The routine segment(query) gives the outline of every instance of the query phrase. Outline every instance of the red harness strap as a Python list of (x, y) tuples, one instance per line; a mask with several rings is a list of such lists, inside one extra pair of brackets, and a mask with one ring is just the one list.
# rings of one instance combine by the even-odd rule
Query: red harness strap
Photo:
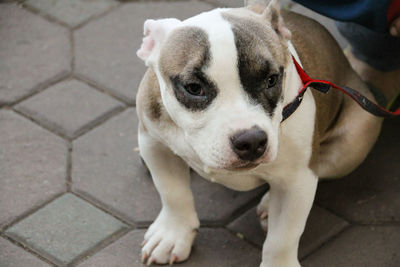
[(299, 106), (308, 87), (315, 89), (323, 93), (328, 93), (330, 88), (334, 88), (344, 93), (350, 97), (360, 105), (363, 109), (376, 116), (383, 117), (392, 117), (400, 115), (400, 108), (394, 111), (390, 111), (374, 103), (361, 94), (357, 91), (353, 89), (344, 86), (342, 87), (336, 85), (331, 82), (323, 80), (318, 80), (310, 78), (306, 73), (301, 67), (294, 57), (292, 57), (298, 73), (302, 81), (303, 85), (296, 98), (290, 103), (285, 106), (282, 113), (283, 116), (282, 121), (289, 117), (297, 108)]

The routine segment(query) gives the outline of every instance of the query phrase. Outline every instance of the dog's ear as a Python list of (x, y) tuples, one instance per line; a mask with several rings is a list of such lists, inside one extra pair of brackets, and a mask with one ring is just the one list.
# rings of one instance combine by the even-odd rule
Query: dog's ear
[(280, 13), (280, 6), (277, 0), (271, 0), (268, 5), (265, 9), (263, 13), (264, 18), (268, 20), (271, 24), (274, 29), (277, 33), (280, 36), (287, 40), (291, 40), (291, 33), (289, 29), (285, 26), (283, 19)]
[(164, 42), (169, 32), (173, 29), (178, 26), (181, 21), (177, 19), (171, 18), (164, 19), (154, 20), (150, 19), (145, 21), (144, 26), (144, 37), (140, 48), (137, 52), (137, 56), (145, 62), (147, 66), (153, 65), (158, 58), (161, 48), (162, 43)]

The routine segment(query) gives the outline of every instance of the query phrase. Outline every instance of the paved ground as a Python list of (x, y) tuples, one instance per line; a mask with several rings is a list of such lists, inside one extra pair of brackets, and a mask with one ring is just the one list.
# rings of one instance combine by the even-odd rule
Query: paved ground
[[(137, 86), (145, 69), (134, 54), (142, 39), (142, 23), (146, 18), (171, 17), (184, 18), (219, 5), (240, 5), (242, 1), (215, 0), (197, 1), (136, 1), (131, 3), (108, 0), (89, 1), (85, 0), (28, 0), (18, 4), (10, 2), (0, 4), (0, 266), (136, 266), (140, 266), (140, 245), (145, 229), (155, 217), (160, 208), (159, 198), (148, 175), (141, 164), (137, 152), (137, 121), (134, 103)], [(372, 153), (358, 170), (342, 180), (320, 183), (315, 203), (299, 248), (303, 266), (400, 266), (400, 159), (399, 120), (385, 121), (383, 132)], [(181, 266), (257, 266), (264, 237), (256, 219), (254, 207), (266, 188), (261, 188), (245, 193), (238, 193), (205, 181), (194, 174), (192, 184), (202, 225), (189, 262)], [(313, 15), (295, 5), (295, 10)]]

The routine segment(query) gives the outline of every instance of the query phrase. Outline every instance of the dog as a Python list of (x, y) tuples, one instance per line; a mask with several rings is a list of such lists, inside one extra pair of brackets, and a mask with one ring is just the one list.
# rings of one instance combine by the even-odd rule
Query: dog
[(300, 266), (298, 259), (298, 244), (313, 202), (319, 178), (335, 178), (344, 176), (356, 168), (365, 158), (379, 135), (382, 120), (364, 111), (353, 101), (339, 92), (332, 90), (327, 94), (308, 89), (297, 110), (282, 123), (282, 109), (295, 99), (303, 84), (293, 62), (292, 55), (311, 77), (327, 80), (356, 89), (371, 99), (374, 99), (365, 85), (351, 68), (341, 49), (325, 28), (310, 18), (280, 9), (279, 4), (274, 0), (267, 3), (252, 3), (242, 8), (222, 8), (203, 13), (182, 21), (173, 18), (145, 21), (144, 26), (144, 40), (137, 54), (148, 67), (139, 87), (136, 106), (139, 119), (139, 143), (140, 153), (151, 174), (162, 201), (162, 208), (158, 216), (146, 232), (142, 246), (142, 261), (148, 265), (180, 262), (188, 259), (199, 224), (189, 183), (191, 168), (207, 179), (237, 190), (250, 190), (268, 182), (270, 188), (259, 204), (258, 211), (264, 224), (268, 225), (268, 234), (262, 250), (262, 267)]

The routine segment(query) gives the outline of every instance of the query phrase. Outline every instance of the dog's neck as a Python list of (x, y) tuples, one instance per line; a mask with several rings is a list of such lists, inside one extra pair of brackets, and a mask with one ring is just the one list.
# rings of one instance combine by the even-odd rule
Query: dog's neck
[[(283, 106), (285, 106), (294, 100), (302, 86), (302, 82), (300, 77), (292, 60), (290, 60), (286, 69), (285, 89), (284, 96)], [(288, 44), (288, 48), (291, 54), (297, 61), (302, 67), (301, 62), (297, 52), (292, 44), (289, 40)]]

